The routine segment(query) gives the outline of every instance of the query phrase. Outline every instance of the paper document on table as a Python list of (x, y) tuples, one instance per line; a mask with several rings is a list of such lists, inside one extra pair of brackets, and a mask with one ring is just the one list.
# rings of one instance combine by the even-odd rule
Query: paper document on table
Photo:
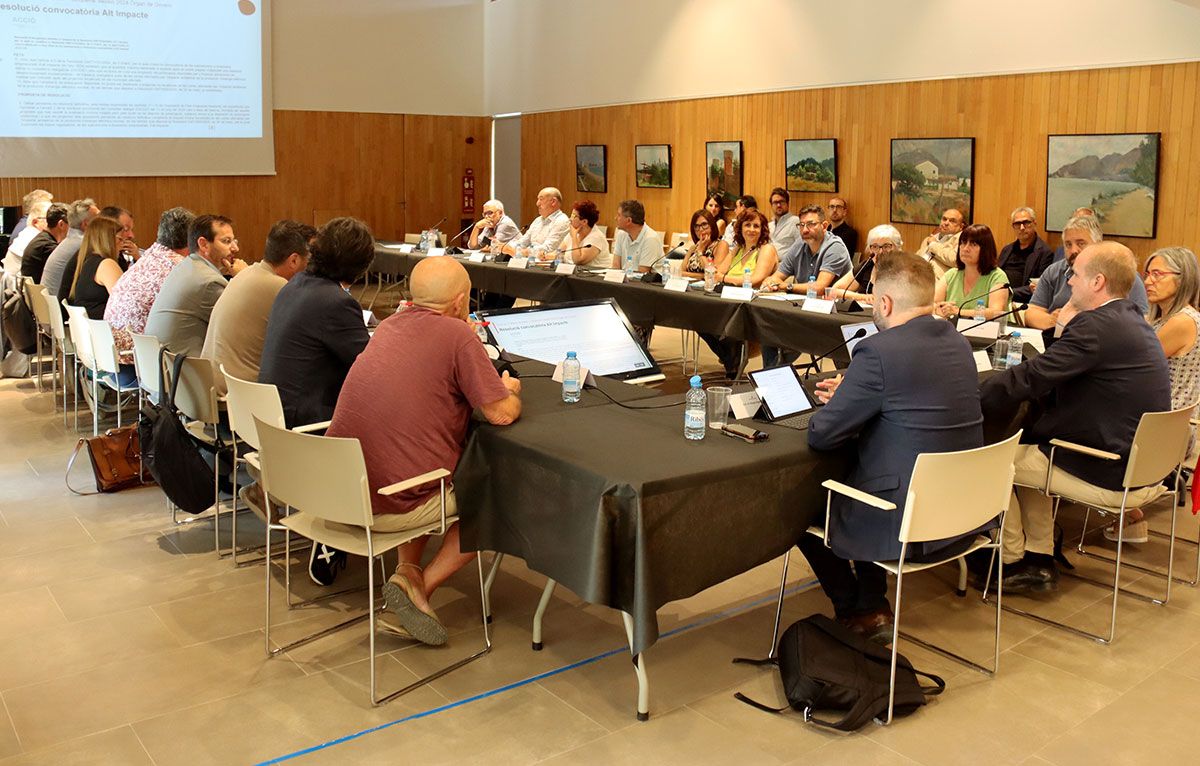
[(989, 371), (993, 369), (991, 358), (987, 350), (979, 350), (972, 353), (976, 364), (977, 372)]

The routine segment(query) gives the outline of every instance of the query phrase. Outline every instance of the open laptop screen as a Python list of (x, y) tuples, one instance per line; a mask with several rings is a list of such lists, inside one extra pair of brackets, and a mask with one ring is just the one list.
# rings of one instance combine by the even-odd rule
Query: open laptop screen
[(776, 420), (805, 412), (814, 408), (813, 403), (804, 389), (797, 370), (789, 365), (750, 372), (749, 376), (763, 405), (768, 420)]
[(632, 327), (613, 298), (478, 312), (489, 323), (488, 329), (494, 341), (507, 352), (552, 364), (562, 361), (568, 351), (575, 351), (581, 363), (595, 375), (630, 380), (662, 379), (661, 372), (653, 359), (636, 338)]

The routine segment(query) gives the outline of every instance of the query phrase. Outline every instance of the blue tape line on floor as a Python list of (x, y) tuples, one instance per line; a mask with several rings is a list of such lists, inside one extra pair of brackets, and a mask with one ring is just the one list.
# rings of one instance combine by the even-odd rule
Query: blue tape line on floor
[[(390, 722), (371, 727), (333, 740), (261, 762), (256, 766), (270, 766), (333, 747), (394, 726), (428, 717), (525, 686), (602, 660), (620, 654), (628, 653), (628, 646), (622, 646), (549, 671), (425, 711), (409, 715)], [(732, 608), (660, 634), (660, 640), (710, 624), (774, 601), (777, 596), (768, 596), (738, 607)], [(812, 578), (785, 591), (785, 597), (811, 588), (818, 582)]]

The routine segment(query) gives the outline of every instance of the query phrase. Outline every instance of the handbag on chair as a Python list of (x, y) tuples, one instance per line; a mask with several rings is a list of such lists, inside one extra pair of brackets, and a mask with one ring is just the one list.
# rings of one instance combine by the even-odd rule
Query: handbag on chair
[(34, 315), (25, 299), (23, 285), (18, 285), (16, 291), (3, 302), (3, 324), (4, 332), (14, 349), (24, 354), (29, 355), (36, 352), (37, 337), (38, 328)]
[(136, 426), (129, 426), (118, 429), (109, 429), (100, 436), (79, 439), (67, 465), (65, 480), (69, 490), (78, 495), (97, 494), (93, 492), (81, 492), (70, 485), (69, 477), (76, 459), (85, 446), (93, 471), (97, 491), (101, 493), (116, 492), (146, 483), (140, 473), (141, 455), (138, 433)]

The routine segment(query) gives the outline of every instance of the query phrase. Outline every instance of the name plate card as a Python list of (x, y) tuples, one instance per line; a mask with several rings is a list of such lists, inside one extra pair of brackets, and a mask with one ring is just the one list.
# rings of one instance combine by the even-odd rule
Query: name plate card
[(529, 257), (513, 257), (508, 261), (507, 268), (524, 269), (528, 267)]
[(624, 271), (620, 269), (606, 269), (603, 281), (615, 283), (624, 283), (625, 281), (626, 275)]
[(989, 371), (993, 369), (992, 361), (987, 350), (979, 350), (972, 353), (976, 364), (977, 372)]
[(745, 302), (750, 302), (754, 296), (753, 288), (741, 287), (737, 287), (726, 285), (721, 292), (721, 299)]
[(832, 314), (836, 312), (836, 305), (834, 301), (814, 298), (806, 298), (801, 306), (801, 310), (805, 312), (825, 314)]
[(397, 249), (403, 254), (412, 254), (414, 250), (414, 244), (402, 244)]
[(994, 339), (998, 338), (999, 326), (996, 322), (983, 322), (977, 321), (972, 318), (963, 318), (958, 320), (956, 326), (959, 332), (966, 336), (984, 339)]
[(754, 390), (742, 393), (730, 395), (728, 401), (736, 420), (740, 420), (753, 417), (757, 412), (761, 406), (761, 402)]
[(480, 263), (485, 262), (485, 253), (481, 252), (475, 252), (470, 255), (468, 259), (469, 262)]
[(690, 280), (685, 277), (670, 277), (664, 285), (664, 289), (668, 291), (681, 292), (686, 292)]
[[(581, 364), (580, 369), (581, 389), (589, 386), (595, 388), (596, 384), (595, 378), (587, 367), (585, 367)], [(562, 384), (563, 362), (559, 361), (552, 376), (553, 381)]]
[(576, 267), (574, 263), (559, 263), (555, 270), (555, 273), (560, 274), (570, 275), (574, 274)]
[(441, 256), (446, 254), (446, 248), (438, 247), (434, 247), (429, 249), (428, 254), (430, 256)]

